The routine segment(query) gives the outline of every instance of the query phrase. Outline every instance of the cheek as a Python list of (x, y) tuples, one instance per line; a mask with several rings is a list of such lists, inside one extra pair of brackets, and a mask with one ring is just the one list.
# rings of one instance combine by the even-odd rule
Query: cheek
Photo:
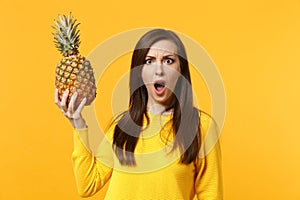
[(180, 65), (179, 63), (176, 67), (176, 70), (179, 71), (177, 72), (181, 74), (181, 70)]
[(146, 82), (145, 79), (146, 78), (145, 75), (145, 71), (146, 70), (142, 69), (141, 76), (144, 83)]
[(151, 81), (149, 73), (150, 73), (149, 70), (145, 70), (143, 67), (141, 74), (141, 77), (143, 81), (143, 83), (145, 86), (147, 90), (148, 96), (151, 92), (151, 88), (149, 87), (151, 87), (150, 83)]
[(172, 79), (171, 83), (172, 87), (172, 89), (174, 89), (180, 75), (181, 74), (176, 74), (178, 73), (174, 74), (173, 74), (171, 78)]
[(174, 76), (173, 74), (175, 81), (176, 79), (175, 83), (175, 85), (177, 81), (180, 76), (182, 76), (181, 71), (180, 65), (178, 65), (175, 72), (174, 71)]
[(146, 84), (147, 87), (147, 83), (150, 83), (151, 81), (152, 73), (150, 69), (148, 68), (143, 67), (141, 74), (142, 79), (145, 85)]
[(176, 79), (177, 80), (180, 75), (181, 77), (181, 71), (180, 66), (173, 66), (170, 68), (166, 68), (165, 73), (166, 71), (166, 75), (171, 82), (175, 81), (176, 83)]
[(169, 73), (168, 79), (169, 85), (169, 89), (173, 91), (174, 90), (177, 83), (178, 79), (181, 75), (180, 71), (174, 70), (171, 71), (173, 72)]
[(141, 72), (141, 76), (143, 81), (145, 82), (145, 77), (146, 79), (145, 74), (145, 69), (143, 68)]

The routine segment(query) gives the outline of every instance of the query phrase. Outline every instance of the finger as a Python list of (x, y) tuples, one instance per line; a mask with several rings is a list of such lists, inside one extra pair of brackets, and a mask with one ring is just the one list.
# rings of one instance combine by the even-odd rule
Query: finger
[(54, 94), (54, 101), (56, 105), (57, 103), (57, 106), (59, 102), (58, 95), (58, 90), (56, 87)]
[(68, 112), (64, 115), (70, 119), (73, 119), (73, 113)]
[(61, 102), (61, 106), (66, 106), (66, 103), (69, 92), (68, 88), (63, 94), (63, 96)]
[(68, 115), (62, 108), (61, 111), (64, 115), (64, 116), (68, 116)]
[(86, 96), (81, 102), (76, 110), (74, 114), (79, 115), (80, 115), (81, 112), (87, 100)]
[(74, 105), (76, 101), (78, 94), (76, 91), (71, 98), (68, 109), (69, 114), (70, 113), (74, 113)]

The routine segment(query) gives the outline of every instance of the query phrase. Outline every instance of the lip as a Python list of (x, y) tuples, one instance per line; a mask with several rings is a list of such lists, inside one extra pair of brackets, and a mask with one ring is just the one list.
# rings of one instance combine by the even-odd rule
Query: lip
[[(153, 83), (153, 87), (156, 94), (160, 96), (163, 95), (166, 89), (166, 81), (164, 80), (157, 80)], [(164, 88), (161, 90), (160, 91), (156, 90), (155, 85), (154, 87), (155, 83), (158, 83), (159, 81), (160, 83), (163, 82), (164, 84)]]

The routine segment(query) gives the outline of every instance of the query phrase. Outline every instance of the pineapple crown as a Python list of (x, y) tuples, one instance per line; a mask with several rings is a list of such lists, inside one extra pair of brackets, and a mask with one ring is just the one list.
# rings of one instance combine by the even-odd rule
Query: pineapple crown
[(68, 16), (62, 15), (64, 16), (58, 15), (60, 21), (54, 20), (55, 26), (52, 26), (55, 32), (53, 33), (55, 46), (56, 46), (63, 56), (67, 56), (71, 55), (78, 54), (78, 50), (80, 42), (79, 37), (79, 32), (81, 31), (77, 30), (77, 28), (80, 23), (76, 23), (77, 20), (72, 17), (70, 12)]

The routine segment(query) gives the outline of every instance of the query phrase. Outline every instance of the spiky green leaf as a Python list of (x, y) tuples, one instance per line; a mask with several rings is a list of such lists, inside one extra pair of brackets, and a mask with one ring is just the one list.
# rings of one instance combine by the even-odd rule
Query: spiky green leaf
[(54, 20), (55, 26), (52, 26), (53, 30), (54, 28), (54, 33), (52, 33), (54, 37), (54, 41), (55, 45), (63, 55), (77, 54), (78, 52), (78, 48), (80, 44), (79, 33), (81, 32), (77, 29), (80, 23), (77, 23), (77, 20), (72, 17), (70, 12), (69, 16), (63, 15), (64, 16), (58, 15), (59, 21), (58, 20)]

